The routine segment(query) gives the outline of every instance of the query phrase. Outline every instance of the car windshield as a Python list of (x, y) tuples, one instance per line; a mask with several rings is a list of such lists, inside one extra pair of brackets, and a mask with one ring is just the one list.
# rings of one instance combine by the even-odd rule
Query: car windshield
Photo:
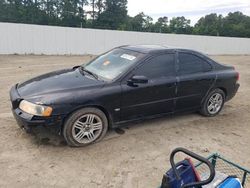
[(85, 65), (83, 65), (84, 69), (98, 76), (98, 78), (101, 78), (108, 81), (111, 81), (115, 79), (126, 71), (136, 62), (140, 59), (142, 58), (143, 54), (138, 52), (133, 51), (119, 48), (116, 48), (102, 55), (91, 61)]

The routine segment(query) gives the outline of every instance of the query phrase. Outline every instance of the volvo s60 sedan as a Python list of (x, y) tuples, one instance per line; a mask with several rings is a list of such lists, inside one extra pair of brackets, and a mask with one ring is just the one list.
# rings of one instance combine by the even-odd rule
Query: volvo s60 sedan
[(52, 72), (34, 78), (25, 82), (13, 86), (10, 92), (13, 113), (20, 127), (29, 131), (36, 126), (43, 126), (51, 128), (56, 128), (57, 132), (62, 135), (68, 144), (72, 146), (84, 146), (102, 139), (105, 135), (108, 129), (118, 127), (125, 123), (149, 118), (153, 118), (174, 113), (188, 111), (198, 111), (203, 115), (208, 117), (217, 115), (221, 110), (224, 103), (232, 98), (236, 93), (239, 87), (238, 81), (239, 77), (239, 73), (235, 71), (234, 67), (223, 65), (198, 52), (192, 50), (176, 48), (169, 48), (164, 46), (144, 45), (118, 47), (103, 54), (88, 63), (68, 69)]

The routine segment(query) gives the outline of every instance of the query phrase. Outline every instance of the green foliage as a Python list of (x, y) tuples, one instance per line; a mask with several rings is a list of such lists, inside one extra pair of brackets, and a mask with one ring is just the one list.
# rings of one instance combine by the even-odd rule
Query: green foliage
[(170, 21), (169, 27), (171, 32), (173, 33), (180, 34), (190, 34), (192, 32), (192, 28), (190, 26), (190, 20), (186, 19), (183, 15), (182, 17), (173, 17)]
[(230, 13), (225, 17), (223, 19), (222, 15), (213, 14), (205, 15), (207, 16), (201, 18), (195, 26), (193, 30), (194, 34), (207, 35), (219, 36), (240, 37), (250, 37), (250, 17), (245, 15), (240, 12), (233, 12), (235, 13)]
[(145, 32), (146, 31), (150, 31), (150, 27), (151, 29), (153, 19), (150, 17), (146, 15), (142, 12), (133, 17), (130, 17), (128, 24), (130, 28), (128, 28), (128, 30), (137, 31), (141, 31)]
[(203, 17), (198, 21), (193, 30), (194, 34), (207, 35), (219, 36), (223, 30), (223, 19), (222, 15), (217, 16), (217, 14), (210, 14)]
[(127, 0), (106, 0), (104, 4), (104, 11), (100, 13), (98, 17), (95, 22), (95, 27), (105, 29), (121, 29), (125, 23), (126, 22), (127, 14)]
[[(174, 17), (169, 20), (166, 16), (158, 18), (158, 20), (154, 23), (152, 18), (142, 12), (133, 17), (127, 16), (127, 0), (0, 0), (0, 22), (7, 22), (22, 23), (46, 25), (53, 25), (75, 27), (85, 27), (106, 29), (135, 31), (165, 33), (190, 34), (219, 36), (242, 37), (250, 37), (250, 17), (240, 12), (229, 13), (226, 17), (213, 13), (200, 18), (194, 27), (190, 26), (190, 21), (183, 16), (179, 17)], [(86, 5), (92, 8), (90, 11), (86, 11)]]
[(240, 12), (236, 12), (232, 13), (229, 13), (225, 18), (223, 22), (223, 26), (222, 35), (226, 36), (235, 37), (233, 36), (244, 37), (250, 37), (250, 17), (245, 15)]

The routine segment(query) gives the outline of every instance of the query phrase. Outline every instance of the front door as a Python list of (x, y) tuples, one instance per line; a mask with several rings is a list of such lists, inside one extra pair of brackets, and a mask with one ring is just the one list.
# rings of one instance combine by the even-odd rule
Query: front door
[[(122, 81), (121, 85), (122, 89), (121, 112), (121, 121), (126, 121), (130, 120), (139, 119), (142, 117), (172, 112), (174, 108), (174, 102), (176, 86), (175, 56), (175, 53), (170, 53), (166, 54), (159, 54), (146, 61), (139, 66), (126, 78)], [(127, 82), (134, 76), (142, 76), (149, 81), (146, 83), (135, 83), (133, 84)]]

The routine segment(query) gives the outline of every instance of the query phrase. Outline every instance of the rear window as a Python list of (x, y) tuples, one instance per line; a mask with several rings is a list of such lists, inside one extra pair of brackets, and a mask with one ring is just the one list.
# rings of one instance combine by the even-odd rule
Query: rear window
[(195, 55), (188, 53), (181, 53), (183, 52), (179, 53), (179, 68), (178, 72), (181, 74), (189, 74), (193, 73), (206, 72), (210, 70), (211, 70), (212, 67), (211, 66), (207, 61)]

